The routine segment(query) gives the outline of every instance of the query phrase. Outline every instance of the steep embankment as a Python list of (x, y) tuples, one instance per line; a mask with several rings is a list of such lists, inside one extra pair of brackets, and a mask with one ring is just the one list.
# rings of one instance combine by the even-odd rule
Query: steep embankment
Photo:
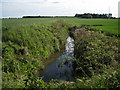
[(39, 70), (44, 68), (44, 66), (42, 62), (43, 59), (46, 58), (56, 51), (60, 51), (60, 47), (66, 43), (66, 39), (68, 36), (68, 28), (67, 24), (63, 21), (59, 20), (60, 21), (57, 21), (51, 25), (45, 25), (41, 26), (37, 25), (26, 25), (19, 27), (15, 27), (8, 29), (3, 27), (2, 42), (3, 42), (2, 53), (2, 64), (3, 76), (3, 80), (2, 84), (3, 88), (7, 87), (8, 88), (17, 88), (32, 87), (36, 87), (36, 80), (38, 76), (39, 72)]

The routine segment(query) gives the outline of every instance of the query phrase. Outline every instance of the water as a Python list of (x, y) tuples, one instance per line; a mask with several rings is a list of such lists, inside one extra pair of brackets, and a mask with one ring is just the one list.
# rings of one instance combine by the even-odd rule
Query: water
[(72, 61), (70, 60), (74, 58), (74, 40), (70, 37), (67, 38), (66, 49), (60, 57), (55, 61), (46, 67), (46, 68), (43, 73), (43, 80), (47, 82), (48, 82), (52, 79), (56, 79), (61, 80), (70, 81), (74, 80), (73, 75), (72, 71), (73, 73)]

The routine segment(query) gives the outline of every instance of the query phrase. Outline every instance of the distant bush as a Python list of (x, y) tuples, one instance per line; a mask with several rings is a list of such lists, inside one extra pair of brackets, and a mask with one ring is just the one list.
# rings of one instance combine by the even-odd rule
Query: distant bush
[(75, 17), (84, 18), (113, 18), (111, 13), (107, 14), (95, 14), (89, 13), (85, 13), (83, 14), (75, 14)]

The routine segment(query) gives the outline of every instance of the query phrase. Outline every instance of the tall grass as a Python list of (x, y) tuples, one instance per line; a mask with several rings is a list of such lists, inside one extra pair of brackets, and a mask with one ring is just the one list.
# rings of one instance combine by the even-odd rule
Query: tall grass
[(84, 77), (90, 81), (84, 85), (87, 87), (99, 88), (104, 87), (119, 87), (120, 85), (119, 83), (120, 79), (118, 78), (120, 73), (119, 70), (120, 70), (119, 65), (119, 60), (120, 52), (118, 48), (118, 38), (114, 36), (113, 37), (109, 36), (106, 36), (106, 34), (99, 31), (85, 31), (85, 28), (79, 28), (81, 29), (77, 29), (74, 33), (75, 39), (75, 51), (76, 63), (74, 63), (75, 71), (77, 76), (79, 76), (79, 78)]
[(67, 28), (68, 28), (67, 24), (63, 21), (57, 21), (56, 23), (52, 23), (54, 24), (47, 26), (49, 25), (23, 25), (20, 27), (12, 27), (9, 29), (3, 28), (2, 41), (3, 41), (2, 56), (3, 79), (3, 88), (19, 88), (30, 87), (34, 87), (36, 80), (39, 75), (39, 71), (44, 68), (44, 66), (42, 62), (43, 59), (46, 58), (55, 52), (60, 51), (61, 44), (62, 45), (64, 45), (68, 36), (68, 33)]

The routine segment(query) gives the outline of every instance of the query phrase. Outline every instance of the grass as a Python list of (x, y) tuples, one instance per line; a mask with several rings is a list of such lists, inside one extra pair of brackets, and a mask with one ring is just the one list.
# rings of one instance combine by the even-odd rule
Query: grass
[(21, 88), (30, 87), (34, 87), (38, 76), (40, 75), (38, 74), (41, 69), (44, 69), (44, 66), (42, 60), (48, 57), (53, 53), (60, 51), (60, 47), (66, 43), (66, 40), (68, 36), (68, 26), (64, 21), (60, 20), (61, 21), (57, 21), (48, 26), (48, 25), (26, 25), (19, 27), (20, 26), (15, 26), (8, 28), (3, 28), (2, 41), (3, 42), (2, 45), (3, 45), (2, 50), (2, 61), (3, 77), (3, 81), (2, 85), (5, 89), (6, 87), (13, 88), (18, 88), (23, 87)]
[(18, 26), (20, 27), (26, 25), (49, 25), (54, 22), (58, 20), (63, 20), (70, 24), (79, 25), (104, 25), (102, 26), (92, 27), (98, 29), (102, 31), (108, 32), (112, 34), (118, 34), (118, 19), (88, 19), (72, 18), (25, 18), (27, 19), (23, 18), (25, 19), (3, 19), (2, 24), (3, 22), (3, 27), (9, 28), (13, 26)]
[(118, 34), (118, 19), (86, 19), (72, 18), (65, 18), (67, 19), (63, 19), (71, 23), (78, 25), (104, 25), (102, 26), (92, 27), (98, 29), (102, 31), (110, 32), (112, 34)]
[(56, 21), (57, 20), (59, 19), (47, 18), (30, 18), (24, 19), (26, 18), (22, 18), (20, 19), (3, 19), (2, 21), (3, 27), (10, 28), (14, 26), (21, 27), (21, 26), (32, 25), (41, 25), (39, 26), (45, 25), (49, 25)]
[[(110, 87), (108, 88), (116, 87), (120, 87), (120, 80), (119, 75), (120, 71), (119, 62), (120, 51), (118, 48), (118, 37), (112, 36), (114, 37), (108, 36), (104, 33), (101, 33), (101, 31), (87, 31), (83, 28), (79, 28), (74, 32), (75, 42), (75, 48), (74, 55), (76, 59), (75, 61), (76, 61), (73, 66), (75, 67), (75, 72), (78, 77), (79, 78), (83, 80), (83, 76), (85, 79), (86, 80), (90, 81), (88, 82), (84, 82), (83, 88), (85, 84), (85, 87), (98, 88), (103, 88)], [(81, 84), (80, 81), (79, 84)]]

